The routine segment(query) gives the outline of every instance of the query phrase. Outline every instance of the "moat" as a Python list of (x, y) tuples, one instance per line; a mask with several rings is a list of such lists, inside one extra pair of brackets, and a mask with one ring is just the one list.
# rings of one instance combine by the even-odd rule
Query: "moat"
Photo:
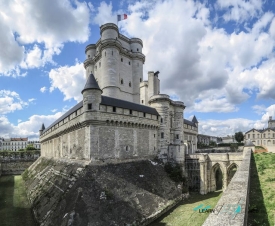
[(28, 201), (25, 188), (24, 187), (22, 177), (20, 175), (4, 176), (0, 177), (0, 226), (7, 226), (24, 225), (33, 226), (37, 225), (34, 221), (29, 202)]

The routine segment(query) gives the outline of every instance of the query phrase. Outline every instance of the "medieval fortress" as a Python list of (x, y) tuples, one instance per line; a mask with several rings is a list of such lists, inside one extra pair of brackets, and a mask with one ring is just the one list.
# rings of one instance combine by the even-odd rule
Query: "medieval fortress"
[[(141, 39), (135, 38), (130, 39), (119, 33), (117, 25), (110, 23), (100, 26), (100, 33), (101, 37), (96, 44), (91, 44), (86, 47), (86, 58), (84, 65), (86, 72), (86, 83), (82, 91), (83, 100), (71, 109), (47, 128), (43, 124), (40, 131), (41, 155), (47, 157), (94, 160), (115, 159), (140, 159), (158, 156), (165, 160), (172, 159), (179, 162), (184, 162), (185, 151), (190, 153), (196, 150), (198, 123), (195, 116), (192, 121), (184, 120), (183, 115), (185, 107), (183, 102), (171, 100), (167, 94), (160, 94), (160, 81), (158, 77), (159, 72), (148, 71), (148, 81), (143, 81), (143, 65), (145, 61), (145, 57), (142, 51), (143, 44)], [(188, 133), (184, 137), (184, 129)]]

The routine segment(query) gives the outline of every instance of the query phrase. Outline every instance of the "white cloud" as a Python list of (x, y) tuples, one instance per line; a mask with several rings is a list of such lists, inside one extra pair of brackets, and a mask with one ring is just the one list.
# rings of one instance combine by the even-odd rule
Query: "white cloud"
[(18, 120), (18, 125), (14, 125), (10, 123), (7, 117), (3, 116), (0, 115), (0, 137), (6, 137), (4, 138), (13, 137), (28, 137), (31, 139), (38, 139), (39, 137), (39, 130), (43, 122), (46, 128), (47, 127), (57, 119), (62, 116), (63, 112), (58, 112), (52, 115), (34, 115), (30, 117), (27, 121)]
[(31, 98), (27, 100), (30, 102), (32, 102), (36, 100), (35, 98)]
[(266, 108), (264, 105), (255, 105), (253, 106), (252, 107), (252, 108), (256, 113), (260, 115), (264, 114), (264, 112)]
[(44, 85), (44, 87), (40, 88), (40, 92), (44, 93), (44, 91), (45, 93), (47, 89)]
[(52, 69), (49, 73), (49, 75), (51, 83), (50, 92), (51, 92), (55, 89), (59, 89), (64, 95), (64, 100), (74, 99), (74, 100), (78, 101), (82, 100), (82, 96), (81, 92), (84, 87), (86, 79), (85, 78), (85, 70), (82, 63), (77, 63), (73, 66), (65, 66), (54, 69)]
[(229, 21), (232, 20), (241, 23), (245, 21), (250, 20), (255, 17), (258, 17), (259, 15), (262, 11), (262, 1), (256, 0), (245, 1), (243, 0), (233, 0), (235, 1), (229, 0), (217, 0), (217, 5), (220, 9), (225, 10), (223, 17), (225, 21)]
[(242, 132), (246, 132), (253, 128), (258, 129), (268, 128), (267, 127), (267, 123), (271, 115), (274, 119), (275, 117), (275, 104), (273, 105), (268, 106), (270, 107), (265, 107), (261, 105), (257, 105), (253, 106), (253, 108), (257, 113), (261, 115), (261, 119), (259, 120), (251, 120), (243, 118), (239, 118), (220, 120), (211, 119), (207, 120), (202, 120), (198, 119), (199, 123), (199, 133), (204, 134), (216, 136), (221, 136), (234, 135), (236, 131), (237, 132), (242, 131)]
[(54, 113), (57, 112), (57, 109), (54, 109), (50, 111)]
[(88, 40), (89, 32), (89, 22), (90, 12), (87, 3), (76, 0), (72, 2), (68, 0), (59, 1), (51, 0), (42, 0), (38, 2), (34, 0), (24, 1), (26, 0), (12, 0), (8, 1), (1, 1), (0, 4), (1, 11), (0, 16), (0, 23), (1, 33), (0, 42), (1, 46), (5, 46), (5, 51), (1, 51), (0, 56), (0, 75), (10, 75), (15, 76), (20, 75), (19, 63), (22, 68), (34, 68), (42, 66), (48, 62), (53, 63), (52, 57), (59, 54), (65, 42), (84, 42)]
[(22, 101), (19, 95), (19, 94), (13, 91), (7, 90), (0, 90), (0, 115), (3, 114), (5, 114), (16, 111), (17, 110), (21, 110), (25, 107), (28, 106), (28, 102)]

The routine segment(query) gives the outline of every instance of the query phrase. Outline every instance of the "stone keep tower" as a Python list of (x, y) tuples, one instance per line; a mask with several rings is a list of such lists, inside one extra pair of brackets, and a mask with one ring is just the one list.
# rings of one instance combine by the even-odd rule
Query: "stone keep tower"
[(86, 70), (86, 77), (88, 80), (88, 75), (94, 74), (95, 78), (98, 83), (100, 88), (103, 92), (102, 95), (124, 100), (136, 103), (140, 103), (140, 90), (139, 85), (143, 78), (143, 65), (145, 61), (145, 57), (142, 53), (143, 44), (141, 39), (135, 38), (130, 38), (130, 39), (119, 33), (118, 26), (112, 23), (108, 23), (100, 26), (100, 33), (101, 37), (96, 44), (91, 44), (87, 46), (85, 51), (86, 55), (86, 59), (84, 63), (84, 66)]

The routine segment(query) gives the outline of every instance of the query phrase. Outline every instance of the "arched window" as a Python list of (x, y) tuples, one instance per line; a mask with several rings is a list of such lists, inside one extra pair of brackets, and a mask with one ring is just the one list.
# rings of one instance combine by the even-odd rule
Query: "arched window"
[(131, 87), (131, 82), (129, 82), (129, 87)]
[(125, 150), (128, 151), (130, 150), (129, 146), (126, 146)]

